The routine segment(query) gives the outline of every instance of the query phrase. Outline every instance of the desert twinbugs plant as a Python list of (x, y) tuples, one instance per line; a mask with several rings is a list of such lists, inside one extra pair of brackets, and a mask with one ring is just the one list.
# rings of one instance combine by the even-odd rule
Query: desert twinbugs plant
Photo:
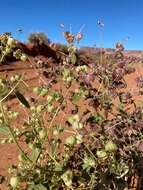
[(16, 57), (14, 58), (19, 59), (23, 61), (26, 61), (27, 57), (24, 53), (21, 53), (23, 52), (19, 49), (16, 50), (17, 44), (16, 40), (11, 36), (11, 33), (5, 33), (1, 35), (0, 36), (0, 62), (1, 64), (5, 62), (7, 57)]
[[(125, 75), (135, 71), (130, 68), (130, 64), (124, 57), (109, 56), (106, 61), (106, 51), (103, 56), (105, 63), (101, 64), (100, 54), (97, 54), (97, 59), (83, 54), (81, 55), (75, 45), (83, 38), (82, 33), (73, 35), (71, 31), (63, 33), (68, 43), (67, 51), (62, 52), (58, 52), (59, 60), (58, 64), (48, 66), (43, 70), (44, 79), (38, 75), (40, 84), (37, 83), (33, 88), (29, 88), (24, 76), (17, 74), (12, 76), (8, 79), (2, 78), (0, 82), (0, 131), (4, 136), (0, 143), (15, 143), (19, 150), (18, 163), (13, 165), (8, 169), (9, 175), (6, 177), (2, 176), (0, 182), (7, 184), (7, 189), (12, 190), (77, 190), (88, 189), (92, 190), (96, 189), (111, 190), (130, 188), (129, 178), (137, 171), (137, 167), (143, 155), (142, 140), (142, 131), (143, 111), (141, 105), (137, 105), (133, 98), (132, 92), (124, 92), (126, 85), (124, 78)], [(21, 112), (11, 109), (7, 106), (7, 102), (14, 98), (18, 100), (18, 108), (27, 115), (20, 121), (20, 127), (17, 123), (17, 118), (21, 118)], [(24, 54), (21, 50), (17, 50), (14, 54), (18, 59)], [(141, 90), (142, 86), (142, 77), (137, 80), (137, 85)], [(130, 104), (133, 108), (129, 113), (127, 108)], [(27, 91), (29, 91), (31, 96), (27, 98)], [(38, 74), (38, 69), (42, 70), (44, 68), (35, 68)], [(33, 65), (36, 63), (31, 61), (28, 63)], [(113, 101), (117, 101), (116, 105)]]

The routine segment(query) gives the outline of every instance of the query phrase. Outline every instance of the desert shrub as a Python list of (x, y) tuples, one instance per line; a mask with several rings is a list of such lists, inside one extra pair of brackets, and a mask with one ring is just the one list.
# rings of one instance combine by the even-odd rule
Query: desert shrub
[(38, 32), (36, 33), (31, 33), (28, 38), (29, 42), (34, 44), (35, 45), (40, 45), (38, 44), (42, 43), (46, 45), (49, 45), (50, 43), (50, 39), (48, 38), (44, 32)]
[[(62, 190), (80, 190), (85, 189), (96, 190), (122, 190), (125, 188), (132, 189), (126, 179), (134, 175), (141, 160), (143, 155), (143, 146), (142, 142), (143, 126), (143, 110), (142, 105), (137, 105), (132, 96), (131, 92), (118, 92), (125, 88), (124, 76), (126, 75), (129, 63), (124, 60), (124, 64), (120, 65), (121, 60), (117, 59), (105, 62), (100, 62), (99, 59), (95, 60), (90, 59), (88, 65), (85, 58), (81, 65), (78, 61), (77, 49), (71, 42), (68, 49), (68, 54), (61, 59), (61, 63), (43, 71), (47, 79), (50, 79), (50, 85), (36, 86), (33, 89), (33, 98), (32, 103), (27, 100), (21, 92), (20, 85), (24, 83), (22, 76), (14, 76), (9, 80), (0, 80), (1, 91), (0, 92), (1, 97), (0, 104), (0, 131), (7, 136), (1, 143), (9, 143), (14, 142), (17, 146), (19, 150), (19, 155), (18, 157), (19, 163), (10, 167), (9, 172), (11, 176), (9, 180), (5, 179), (9, 185), (7, 189), (14, 190)], [(16, 95), (23, 109), (28, 110), (27, 120), (25, 120), (21, 129), (11, 126), (11, 120), (15, 120), (18, 114), (7, 109), (5, 104), (8, 95)], [(23, 138), (27, 148), (23, 150), (19, 142)], [(62, 81), (59, 89), (52, 88), (53, 84), (58, 84), (58, 81)], [(125, 107), (133, 104), (132, 112), (128, 112)], [(137, 80), (137, 85), (141, 88), (142, 77)], [(118, 103), (114, 106), (113, 99), (118, 99)], [(80, 106), (81, 102), (85, 105), (83, 110)], [(55, 122), (59, 116), (61, 121)], [(61, 123), (63, 118), (65, 118), (65, 122)], [(7, 90), (10, 85), (12, 90)]]

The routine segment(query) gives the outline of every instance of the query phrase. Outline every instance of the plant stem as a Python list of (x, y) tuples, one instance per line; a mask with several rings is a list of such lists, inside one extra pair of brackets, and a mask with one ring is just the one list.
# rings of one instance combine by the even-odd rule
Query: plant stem
[(16, 84), (9, 92), (9, 93), (0, 100), (0, 104), (1, 103), (13, 92), (14, 92), (14, 91), (21, 81), (21, 78)]
[(7, 127), (8, 128), (14, 142), (17, 146), (19, 150), (22, 154), (23, 156), (24, 154), (24, 156), (28, 161), (33, 162), (31, 160), (26, 154), (21, 147), (16, 139), (16, 138), (13, 131), (8, 122), (5, 114), (4, 111), (3, 106), (1, 101), (0, 104), (0, 108), (5, 122)]

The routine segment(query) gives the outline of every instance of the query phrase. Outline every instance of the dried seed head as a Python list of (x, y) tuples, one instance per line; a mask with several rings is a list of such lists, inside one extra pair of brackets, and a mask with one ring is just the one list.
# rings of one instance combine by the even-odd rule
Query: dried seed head
[(99, 27), (103, 28), (104, 26), (104, 25), (103, 21), (99, 20), (98, 19), (97, 23)]
[(83, 34), (81, 33), (77, 33), (76, 38), (77, 42), (78, 42), (83, 38)]
[(68, 43), (73, 43), (74, 39), (74, 36), (69, 32), (67, 31), (63, 33), (63, 34), (66, 39)]
[(122, 43), (121, 42), (117, 42), (115, 46), (116, 46), (116, 50), (118, 50), (123, 51), (124, 49), (124, 47)]

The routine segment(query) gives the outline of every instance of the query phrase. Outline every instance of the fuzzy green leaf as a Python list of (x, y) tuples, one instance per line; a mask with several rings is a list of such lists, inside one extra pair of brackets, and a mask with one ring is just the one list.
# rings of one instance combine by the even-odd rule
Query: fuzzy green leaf
[(9, 129), (6, 127), (0, 127), (0, 134), (7, 135), (9, 134)]
[(41, 184), (33, 185), (34, 184), (30, 185), (30, 190), (32, 187), (32, 190), (47, 190), (47, 188), (43, 185)]
[(71, 62), (73, 65), (77, 62), (77, 58), (76, 54), (73, 53), (71, 57)]
[(30, 158), (33, 163), (36, 161), (39, 156), (39, 154), (41, 150), (37, 148), (35, 148), (32, 152)]
[(73, 101), (79, 101), (81, 97), (81, 94), (79, 93), (74, 93), (73, 98), (72, 96)]
[(61, 177), (67, 187), (70, 187), (72, 185), (72, 181), (73, 175), (71, 170), (67, 170), (64, 174), (63, 173)]

